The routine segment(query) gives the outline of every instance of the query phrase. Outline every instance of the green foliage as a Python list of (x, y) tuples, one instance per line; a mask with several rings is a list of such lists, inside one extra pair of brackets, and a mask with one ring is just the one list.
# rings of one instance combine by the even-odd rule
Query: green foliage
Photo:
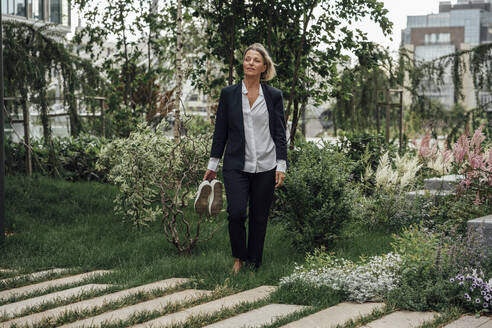
[(101, 155), (100, 166), (110, 170), (109, 179), (118, 186), (120, 191), (115, 200), (115, 210), (131, 223), (137, 226), (147, 225), (159, 218), (163, 224), (164, 233), (167, 240), (175, 246), (180, 253), (190, 253), (198, 241), (202, 219), (194, 213), (185, 212), (186, 208), (193, 202), (193, 193), (201, 180), (204, 168), (208, 160), (207, 153), (211, 136), (207, 135), (194, 136), (186, 135), (176, 140), (163, 136), (163, 125), (158, 125), (155, 131), (151, 128), (142, 124), (127, 138), (115, 140), (105, 148)]
[[(361, 181), (368, 166), (374, 171), (376, 171), (381, 156), (388, 151), (390, 151), (390, 155), (394, 155), (397, 152), (395, 148), (386, 144), (383, 136), (363, 132), (361, 133), (354, 133), (346, 132), (340, 138), (340, 142), (334, 147), (337, 151), (345, 154), (355, 163), (352, 172), (354, 181)], [(365, 190), (371, 190), (370, 186), (365, 185)]]
[(312, 250), (322, 245), (331, 247), (334, 241), (339, 238), (340, 231), (343, 225), (354, 218), (354, 202), (357, 192), (352, 188), (350, 173), (354, 164), (342, 154), (326, 148), (319, 149), (314, 143), (305, 143), (290, 152), (290, 162), (289, 173), (285, 181), (285, 187), (279, 190), (278, 199), (275, 205), (274, 216), (287, 225), (288, 230), (292, 232), (295, 245), (304, 250)]
[(489, 269), (483, 264), (487, 262), (482, 240), (474, 233), (470, 233), (465, 237), (458, 233), (450, 234), (435, 233), (418, 226), (411, 226), (396, 237), (392, 247), (401, 254), (403, 262), (400, 273), (401, 277), (398, 287), (389, 293), (388, 298), (390, 303), (402, 308), (419, 311), (435, 310), (439, 311), (451, 305), (463, 306), (462, 295), (459, 285), (450, 283), (458, 273), (470, 273), (474, 270), (480, 271)]
[[(55, 156), (55, 166), (52, 166), (52, 162), (50, 159), (50, 150), (43, 140), (32, 140), (31, 145), (33, 161), (33, 172), (45, 175), (53, 171), (60, 177), (69, 181), (105, 181), (105, 172), (99, 170), (96, 165), (101, 150), (108, 142), (105, 138), (97, 137), (82, 133), (77, 137), (59, 137), (53, 138), (52, 145)], [(6, 139), (5, 145), (6, 165), (6, 174), (10, 175), (15, 174), (21, 174), (25, 173), (25, 146), (21, 143), (14, 143), (10, 139)]]

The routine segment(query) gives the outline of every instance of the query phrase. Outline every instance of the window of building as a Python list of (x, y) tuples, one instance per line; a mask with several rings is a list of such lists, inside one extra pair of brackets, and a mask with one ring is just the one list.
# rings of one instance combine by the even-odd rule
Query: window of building
[(438, 42), (441, 43), (449, 43), (451, 41), (451, 37), (450, 33), (440, 33), (438, 37)]
[(2, 2), (2, 14), (7, 14), (8, 12), (8, 1), (6, 0), (1, 0)]
[(50, 3), (50, 22), (52, 22), (56, 24), (60, 24), (61, 22), (61, 0), (51, 0)]
[(26, 17), (26, 1), (24, 0), (14, 0), (15, 11), (15, 15), (20, 16)]
[(30, 16), (34, 19), (43, 20), (44, 18), (44, 0), (28, 0), (28, 8), (32, 10), (32, 16)]
[(450, 33), (431, 33), (425, 35), (425, 42), (426, 44), (441, 43), (450, 43), (451, 39), (451, 37)]
[(50, 3), (50, 16), (49, 21), (55, 23), (55, 24), (70, 25), (69, 14), (69, 8), (68, 1), (66, 0), (51, 0)]

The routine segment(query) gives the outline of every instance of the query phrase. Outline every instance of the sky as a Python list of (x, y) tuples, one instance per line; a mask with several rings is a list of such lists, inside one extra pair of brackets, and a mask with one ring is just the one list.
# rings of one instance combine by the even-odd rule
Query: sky
[(393, 22), (393, 30), (392, 35), (393, 41), (391, 41), (389, 37), (385, 37), (378, 26), (374, 23), (370, 22), (364, 22), (364, 31), (368, 33), (368, 39), (371, 41), (376, 42), (390, 48), (391, 51), (397, 51), (401, 41), (401, 30), (406, 27), (406, 17), (413, 15), (426, 15), (432, 13), (438, 13), (439, 4), (439, 0), (383, 0), (385, 7), (389, 11), (387, 15), (389, 20)]

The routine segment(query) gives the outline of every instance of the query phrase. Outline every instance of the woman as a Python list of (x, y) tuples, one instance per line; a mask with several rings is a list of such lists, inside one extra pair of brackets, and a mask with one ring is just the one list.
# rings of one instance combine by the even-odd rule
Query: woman
[[(255, 43), (247, 48), (243, 60), (244, 79), (237, 84), (222, 89), (217, 112), (210, 159), (204, 179), (210, 181), (216, 178), (219, 161), (225, 151), (223, 167), (223, 175), (228, 207), (229, 232), (232, 252), (234, 258), (233, 273), (237, 273), (246, 262), (256, 270), (261, 264), (269, 210), (272, 202), (274, 190), (282, 185), (285, 177), (287, 154), (282, 91), (260, 82), (260, 80), (269, 81), (276, 75), (274, 64), (268, 53), (261, 44)], [(249, 227), (247, 242), (245, 224), (249, 207)]]

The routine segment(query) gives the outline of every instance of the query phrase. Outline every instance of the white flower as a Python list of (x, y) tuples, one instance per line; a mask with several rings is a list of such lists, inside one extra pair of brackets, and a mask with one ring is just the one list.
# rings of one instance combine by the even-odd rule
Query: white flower
[(294, 273), (289, 276), (281, 278), (280, 285), (291, 283), (303, 283), (317, 287), (327, 286), (335, 290), (345, 291), (348, 295), (349, 300), (360, 302), (371, 300), (379, 300), (385, 292), (395, 288), (398, 278), (397, 274), (401, 261), (401, 257), (397, 254), (390, 253), (382, 256), (376, 256), (369, 258), (367, 262), (363, 261), (360, 265), (345, 259), (335, 259), (326, 263), (325, 266), (309, 268), (309, 267), (296, 266)]

